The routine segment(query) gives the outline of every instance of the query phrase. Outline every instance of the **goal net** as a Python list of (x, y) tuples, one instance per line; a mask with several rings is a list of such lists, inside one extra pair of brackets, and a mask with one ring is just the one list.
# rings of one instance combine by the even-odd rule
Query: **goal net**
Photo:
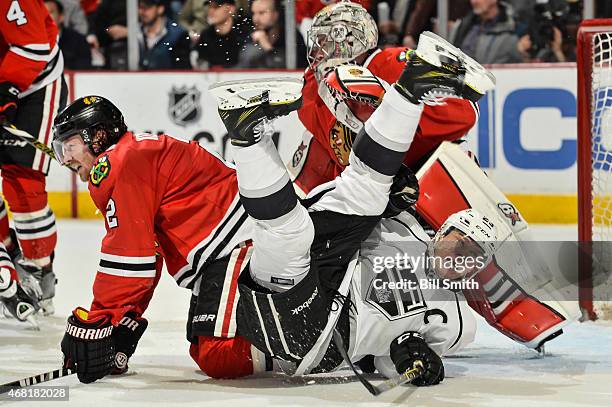
[(597, 318), (612, 319), (612, 281), (610, 273), (612, 266), (612, 19), (603, 20), (587, 20), (581, 25), (578, 35), (577, 62), (578, 74), (578, 179), (579, 237), (584, 249), (580, 264), (580, 304), (586, 317), (593, 319)]

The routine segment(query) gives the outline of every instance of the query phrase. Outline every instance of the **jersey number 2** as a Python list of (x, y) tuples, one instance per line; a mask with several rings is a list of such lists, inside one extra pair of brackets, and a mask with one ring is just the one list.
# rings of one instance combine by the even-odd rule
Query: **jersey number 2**
[(116, 210), (116, 206), (114, 200), (110, 198), (107, 205), (106, 210), (106, 218), (109, 229), (110, 229), (114, 228), (118, 226), (118, 220), (116, 216), (115, 217)]
[(15, 21), (18, 26), (24, 25), (28, 22), (26, 17), (19, 4), (19, 0), (13, 0), (10, 6), (6, 16), (7, 20), (11, 22)]

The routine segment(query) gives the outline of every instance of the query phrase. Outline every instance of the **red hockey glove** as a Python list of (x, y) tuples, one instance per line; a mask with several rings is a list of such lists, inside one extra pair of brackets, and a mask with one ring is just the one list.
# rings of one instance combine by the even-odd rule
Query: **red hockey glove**
[(0, 85), (0, 123), (13, 123), (16, 117), (17, 111), (18, 95), (19, 97), (20, 92), (19, 88), (15, 85), (9, 82), (2, 82)]
[(86, 383), (91, 383), (111, 373), (114, 367), (115, 349), (112, 333), (113, 329), (110, 317), (106, 315), (101, 315), (91, 320), (88, 319), (88, 311), (78, 306), (72, 313), (68, 320), (66, 331), (61, 343), (61, 349), (64, 355), (64, 367), (76, 370), (79, 381)]
[(366, 68), (354, 65), (341, 65), (328, 73), (324, 80), (332, 95), (337, 99), (345, 102), (356, 117), (364, 123), (379, 105), (385, 92), (385, 90), (380, 80), (375, 76)]

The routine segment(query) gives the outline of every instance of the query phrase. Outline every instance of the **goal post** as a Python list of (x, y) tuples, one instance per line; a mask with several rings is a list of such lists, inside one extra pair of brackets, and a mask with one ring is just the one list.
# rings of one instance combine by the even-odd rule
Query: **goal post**
[[(577, 39), (578, 153), (578, 231), (581, 244), (579, 302), (584, 315), (587, 319), (596, 319), (607, 310), (599, 308), (609, 299), (605, 297), (609, 291), (606, 286), (610, 281), (602, 281), (601, 275), (595, 277), (593, 259), (595, 258), (608, 269), (612, 267), (612, 251), (608, 242), (612, 240), (612, 19), (584, 20), (579, 29)], [(598, 293), (601, 284), (604, 292)], [(610, 276), (604, 275), (605, 280)]]

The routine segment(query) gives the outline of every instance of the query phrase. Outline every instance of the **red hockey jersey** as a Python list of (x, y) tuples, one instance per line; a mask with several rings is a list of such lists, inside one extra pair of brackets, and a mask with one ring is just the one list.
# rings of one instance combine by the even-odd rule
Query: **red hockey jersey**
[[(318, 94), (318, 84), (311, 69), (307, 69), (304, 75), (303, 105), (298, 112), (298, 116), (305, 127), (314, 137), (312, 141), (299, 176), (294, 182), (306, 193), (319, 184), (330, 180), (339, 175), (348, 162), (348, 158), (355, 134), (346, 126), (338, 121)], [(405, 157), (405, 164), (412, 167), (444, 141), (452, 141), (462, 137), (474, 126), (478, 116), (478, 105), (462, 99), (448, 99), (443, 106), (425, 106), (415, 137)], [(406, 48), (388, 48), (383, 50), (377, 50), (362, 64), (375, 75), (390, 84), (396, 82), (405, 65), (403, 58)], [(303, 159), (304, 154), (298, 154), (298, 158)], [(297, 161), (294, 155), (293, 163)], [(296, 153), (300, 152), (301, 145)]]
[(183, 287), (192, 288), (200, 276), (208, 260), (226, 256), (240, 243), (248, 239), (247, 215), (239, 202), (237, 183), (234, 169), (195, 142), (189, 142), (163, 135), (125, 133), (116, 144), (98, 157), (91, 172), (88, 185), (91, 196), (97, 207), (105, 216), (106, 235), (102, 242), (100, 262), (93, 289), (94, 295), (91, 311), (111, 314), (115, 323), (130, 309), (142, 315), (148, 304), (160, 275), (162, 255), (169, 273)]
[(63, 59), (57, 43), (58, 35), (58, 30), (45, 5), (43, 0), (7, 0), (0, 2), (0, 82), (8, 81), (16, 85), (22, 91), (21, 97), (26, 96), (56, 80), (63, 73)]

